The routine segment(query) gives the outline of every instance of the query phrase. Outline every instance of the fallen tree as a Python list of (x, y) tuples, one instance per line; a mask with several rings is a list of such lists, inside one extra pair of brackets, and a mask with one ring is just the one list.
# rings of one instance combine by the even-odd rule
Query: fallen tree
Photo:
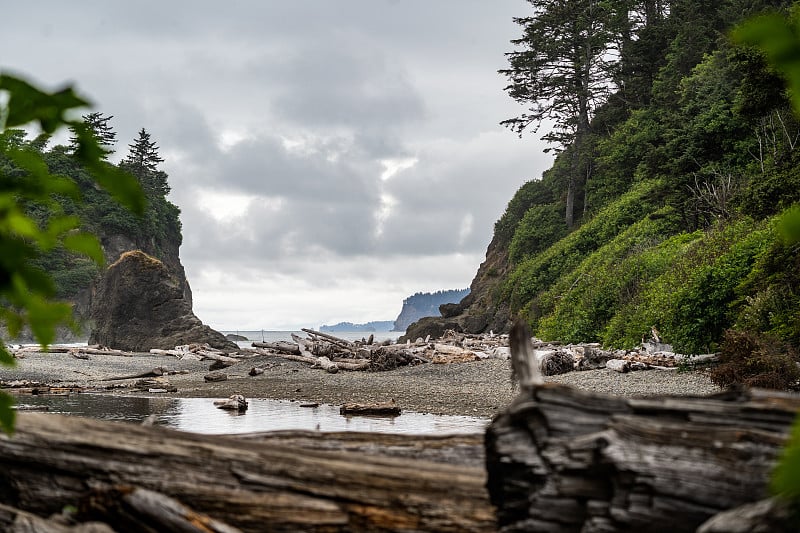
[(494, 531), (494, 514), (485, 493), (483, 469), (405, 458), (393, 458), (353, 452), (308, 450), (265, 444), (262, 440), (185, 433), (159, 428), (34, 413), (19, 413), (15, 436), (0, 436), (0, 494), (6, 504), (44, 518), (60, 511), (67, 505), (81, 507), (96, 494), (141, 488), (158, 493), (214, 520), (247, 531)]
[(543, 383), (528, 339), (515, 328), (511, 335), (512, 359), (522, 392), (490, 425), (486, 437), (488, 487), (492, 502), (497, 506), (500, 531), (543, 531), (552, 532), (693, 531), (716, 514), (768, 497), (767, 482), (800, 407), (800, 395), (764, 390), (738, 390), (710, 397), (666, 397), (626, 398), (596, 394), (552, 383)]

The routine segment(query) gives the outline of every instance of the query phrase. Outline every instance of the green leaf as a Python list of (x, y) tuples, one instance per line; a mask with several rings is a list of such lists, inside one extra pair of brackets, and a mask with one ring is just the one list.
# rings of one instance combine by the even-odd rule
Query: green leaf
[(30, 238), (39, 241), (42, 239), (42, 233), (34, 222), (28, 217), (16, 210), (14, 210), (6, 213), (6, 222), (11, 233), (24, 237)]
[(64, 239), (64, 246), (68, 249), (85, 255), (91, 258), (94, 262), (100, 266), (104, 265), (105, 259), (103, 251), (99, 241), (94, 235), (83, 233), (70, 233)]
[(13, 434), (16, 416), (16, 412), (13, 408), (14, 402), (13, 398), (9, 395), (5, 393), (0, 393), (0, 426), (4, 432), (9, 435)]
[(771, 481), (771, 489), (774, 494), (779, 495), (787, 499), (796, 501), (800, 500), (800, 416), (795, 421), (792, 428), (788, 443), (773, 473)]
[(73, 108), (87, 107), (89, 103), (76, 95), (71, 87), (67, 87), (59, 91), (49, 94), (38, 89), (23, 80), (7, 74), (0, 74), (0, 90), (8, 91), (10, 95), (5, 127), (13, 127), (26, 125), (32, 122), (38, 122), (45, 133), (52, 134), (59, 127), (66, 123), (65, 112)]
[(80, 219), (76, 216), (66, 215), (68, 216), (55, 216), (50, 218), (48, 222), (47, 232), (51, 237), (56, 238), (80, 226)]
[(7, 366), (16, 366), (16, 359), (10, 354), (2, 343), (0, 343), (0, 364)]

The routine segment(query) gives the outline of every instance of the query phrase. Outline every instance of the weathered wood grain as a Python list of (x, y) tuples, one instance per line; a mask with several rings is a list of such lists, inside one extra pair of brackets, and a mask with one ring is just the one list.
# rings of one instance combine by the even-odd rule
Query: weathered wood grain
[(34, 413), (20, 413), (14, 437), (0, 436), (0, 501), (45, 517), (87, 497), (94, 490), (111, 490), (121, 485), (148, 489), (165, 495), (198, 512), (245, 531), (494, 531), (494, 516), (484, 486), (484, 469), (472, 466), (457, 466), (421, 460), (375, 456), (358, 453), (303, 450), (232, 437), (189, 434), (158, 428)]
[(498, 521), (502, 531), (594, 532), (641, 531), (693, 531), (709, 518), (722, 511), (767, 497), (768, 476), (788, 435), (788, 430), (800, 407), (800, 395), (756, 390), (727, 393), (713, 397), (662, 397), (628, 399), (589, 393), (553, 383), (524, 389), (511, 406), (494, 420), (486, 435), (488, 485), (492, 501), (498, 508)]

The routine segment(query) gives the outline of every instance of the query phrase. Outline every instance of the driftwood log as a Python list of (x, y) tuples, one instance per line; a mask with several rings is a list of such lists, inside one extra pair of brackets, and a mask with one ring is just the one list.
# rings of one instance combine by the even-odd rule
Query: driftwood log
[(281, 446), (295, 449), (324, 451), (340, 453), (345, 451), (365, 456), (408, 458), (412, 460), (424, 460), (454, 465), (475, 467), (483, 470), (485, 463), (483, 433), (447, 435), (416, 435), (412, 437), (396, 434), (352, 432), (328, 432), (293, 430), (236, 434), (231, 437), (270, 446)]
[(387, 402), (370, 404), (352, 403), (346, 403), (340, 407), (340, 414), (345, 415), (376, 416), (399, 416), (403, 410), (395, 404), (394, 400)]
[[(332, 362), (328, 357), (316, 357), (312, 355), (297, 355), (281, 352), (268, 352), (261, 348), (256, 348), (255, 352), (261, 355), (267, 355), (305, 363), (324, 369), (326, 372), (334, 374), (338, 372), (340, 368), (337, 363)], [(258, 374), (250, 374), (254, 376)]]
[(296, 343), (280, 341), (275, 343), (269, 342), (252, 342), (252, 347), (266, 349), (288, 354), (299, 355), (301, 354), (300, 346)]
[(0, 435), (0, 497), (6, 504), (41, 517), (61, 512), (65, 505), (80, 506), (96, 492), (116, 491), (121, 486), (148, 489), (172, 498), (185, 507), (243, 531), (443, 531), (494, 531), (494, 514), (486, 495), (484, 469), (414, 459), (371, 456), (355, 452), (303, 450), (230, 437), (190, 434), (160, 428), (35, 413), (19, 413), (14, 437)]
[(589, 532), (692, 532), (718, 513), (767, 498), (768, 478), (788, 437), (790, 427), (800, 409), (800, 395), (762, 390), (732, 391), (710, 397), (668, 397), (624, 398), (587, 392), (552, 383), (543, 383), (526, 328), (517, 324), (510, 334), (513, 367), (521, 388), (520, 395), (491, 423), (486, 435), (487, 484), (492, 502), (496, 505), (500, 531)]

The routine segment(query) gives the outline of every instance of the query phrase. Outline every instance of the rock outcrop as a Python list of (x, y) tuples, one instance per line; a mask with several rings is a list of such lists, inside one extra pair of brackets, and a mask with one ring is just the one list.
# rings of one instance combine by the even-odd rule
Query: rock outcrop
[(493, 331), (497, 333), (507, 333), (511, 326), (510, 312), (506, 303), (499, 303), (497, 298), (501, 282), (505, 280), (509, 268), (508, 247), (500, 242), (499, 238), (495, 236), (487, 249), (485, 261), (481, 264), (471, 284), (469, 293), (459, 303), (442, 305), (439, 309), (442, 316), (423, 318), (409, 325), (404, 336), (400, 337), (400, 343), (408, 339), (412, 341), (429, 335), (433, 338), (441, 337), (446, 330), (475, 334)]
[(127, 351), (147, 351), (153, 348), (170, 349), (178, 345), (194, 343), (207, 343), (214, 348), (236, 350), (237, 346), (218, 332), (205, 325), (193, 314), (191, 300), (186, 295), (186, 284), (161, 261), (141, 251), (137, 250), (123, 253), (116, 262), (110, 265), (97, 286), (93, 299), (91, 318), (93, 325), (89, 342)]
[(404, 300), (402, 310), (394, 322), (392, 331), (404, 331), (413, 323), (424, 317), (439, 316), (441, 305), (454, 305), (465, 297), (469, 293), (469, 289), (462, 289), (458, 290), (445, 290), (432, 293), (417, 293), (409, 297)]

